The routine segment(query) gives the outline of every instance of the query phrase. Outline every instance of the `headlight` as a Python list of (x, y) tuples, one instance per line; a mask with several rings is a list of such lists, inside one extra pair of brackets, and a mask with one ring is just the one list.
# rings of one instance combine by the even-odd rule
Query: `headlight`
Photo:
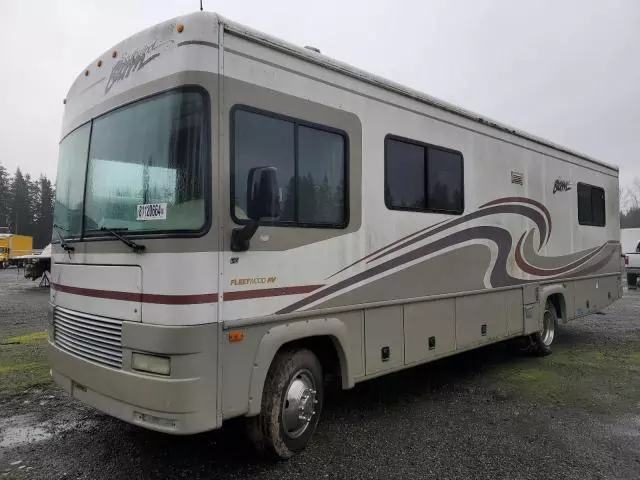
[(132, 355), (132, 367), (134, 370), (163, 375), (170, 375), (170, 358), (160, 356), (138, 353), (134, 352)]

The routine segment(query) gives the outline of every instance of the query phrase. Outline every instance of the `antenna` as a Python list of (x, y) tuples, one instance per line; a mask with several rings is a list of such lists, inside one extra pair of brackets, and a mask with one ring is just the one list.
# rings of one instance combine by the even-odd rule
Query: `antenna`
[(202, 0), (200, 0), (200, 11), (203, 11), (203, 6), (202, 2), (203, 4)]

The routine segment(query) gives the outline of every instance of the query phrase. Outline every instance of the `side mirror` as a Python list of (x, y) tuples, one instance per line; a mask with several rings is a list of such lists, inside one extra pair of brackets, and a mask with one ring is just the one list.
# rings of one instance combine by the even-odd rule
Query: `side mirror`
[(268, 167), (256, 167), (249, 170), (247, 181), (247, 215), (251, 220), (258, 221), (264, 218), (274, 218), (280, 216), (280, 211), (279, 188), (277, 178), (277, 168), (270, 166)]
[(266, 167), (256, 167), (249, 170), (247, 181), (247, 215), (252, 221), (242, 227), (233, 229), (231, 237), (231, 250), (235, 252), (239, 252), (248, 250), (250, 246), (250, 241), (257, 230), (259, 225), (259, 221), (264, 218), (277, 218), (280, 214), (280, 209), (279, 188), (277, 178), (277, 168), (270, 166)]

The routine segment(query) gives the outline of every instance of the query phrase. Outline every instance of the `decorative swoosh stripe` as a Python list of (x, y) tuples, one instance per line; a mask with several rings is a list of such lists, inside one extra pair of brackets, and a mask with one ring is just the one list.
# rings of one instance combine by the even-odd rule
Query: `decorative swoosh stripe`
[(509, 203), (525, 203), (536, 206), (538, 208), (543, 212), (547, 220), (548, 226), (548, 233), (546, 239), (547, 242), (550, 237), (552, 229), (552, 222), (551, 215), (549, 211), (546, 206), (539, 202), (535, 200), (525, 197), (519, 197), (505, 197), (494, 200), (484, 204), (478, 208), (485, 208), (489, 206), (500, 204)]
[[(334, 273), (326, 278), (331, 278), (364, 261), (371, 263), (406, 247), (451, 228), (475, 219), (498, 213), (521, 213), (535, 221), (541, 233), (539, 249), (550, 237), (552, 226), (551, 213), (541, 202), (525, 197), (503, 197), (486, 203), (480, 206), (479, 210), (455, 219), (441, 221), (405, 236), (370, 253), (358, 260)], [(546, 222), (540, 220), (540, 215), (532, 209), (525, 210), (523, 205), (521, 209), (513, 208), (506, 209), (496, 208), (490, 209), (486, 207), (509, 204), (518, 204), (520, 203), (529, 204), (539, 209), (544, 215)]]
[(243, 300), (257, 298), (273, 297), (289, 295), (296, 295), (310, 293), (324, 286), (325, 285), (304, 285), (300, 286), (273, 288), (260, 289), (241, 291), (237, 291), (225, 292), (223, 295), (223, 300), (226, 301)]
[(548, 269), (549, 268), (539, 268), (530, 264), (523, 258), (522, 251), (522, 244), (527, 233), (526, 231), (520, 238), (515, 249), (515, 259), (516, 263), (521, 270), (532, 275), (534, 275), (542, 277), (559, 275), (570, 271), (584, 264), (602, 252), (610, 243), (609, 241), (585, 256), (575, 261), (561, 267)]
[(400, 238), (391, 243), (380, 248), (370, 253), (364, 257), (349, 265), (336, 272), (328, 277), (326, 278), (331, 278), (341, 273), (349, 268), (366, 260), (380, 252), (389, 248), (403, 241), (404, 240), (442, 224), (451, 220), (443, 220), (420, 230)]
[[(497, 245), (497, 255), (489, 274), (489, 286), (493, 288), (531, 283), (536, 280), (513, 277), (509, 272), (514, 265), (508, 263), (513, 243), (513, 237), (509, 231), (501, 227), (488, 225), (468, 227), (395, 256), (400, 251), (439, 234), (474, 220), (498, 214), (511, 214), (525, 217), (534, 222), (539, 234), (538, 252), (549, 240), (552, 230), (552, 219), (549, 210), (540, 202), (524, 197), (504, 197), (483, 204), (475, 211), (463, 216), (426, 227), (380, 248), (333, 274), (330, 278), (362, 262), (366, 262), (369, 268), (319, 290), (275, 313), (288, 313), (337, 296), (353, 291), (352, 286), (363, 283), (356, 290), (367, 285), (377, 277), (383, 278), (390, 270), (423, 261), (446, 249), (467, 243), (471, 240), (488, 240)], [(515, 264), (524, 274), (546, 278), (553, 277), (562, 278), (569, 272), (582, 275), (597, 272), (609, 264), (615, 253), (613, 247), (620, 242), (610, 241), (598, 247), (556, 257), (539, 256), (534, 250), (533, 241), (535, 230), (525, 231), (517, 243), (514, 254)], [(370, 264), (391, 257), (375, 266)]]
[(512, 285), (527, 282), (510, 276), (507, 272), (506, 266), (508, 255), (511, 249), (512, 239), (508, 231), (502, 228), (493, 226), (480, 226), (466, 229), (450, 235), (386, 261), (351, 277), (328, 286), (277, 312), (279, 314), (292, 312), (340, 291), (388, 271), (458, 244), (476, 239), (486, 239), (492, 241), (498, 245), (498, 256), (491, 277), (491, 281), (494, 286)]
[(442, 232), (446, 230), (479, 218), (497, 214), (515, 214), (527, 217), (535, 222), (540, 232), (540, 248), (547, 233), (547, 225), (543, 216), (539, 211), (523, 205), (513, 204), (507, 204), (503, 205), (497, 205), (489, 207), (476, 211), (447, 223), (415, 237), (399, 245), (372, 259), (368, 260), (367, 264), (383, 257)]

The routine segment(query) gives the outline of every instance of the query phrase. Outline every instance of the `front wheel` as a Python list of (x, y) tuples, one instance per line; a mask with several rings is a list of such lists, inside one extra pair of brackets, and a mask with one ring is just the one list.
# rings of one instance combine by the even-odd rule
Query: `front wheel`
[(557, 324), (557, 316), (555, 308), (551, 303), (546, 303), (543, 315), (543, 323), (541, 332), (536, 332), (523, 339), (524, 343), (523, 350), (531, 354), (539, 356), (544, 356), (549, 354), (552, 352), (551, 347), (555, 337), (555, 332)]
[(628, 273), (627, 276), (627, 284), (629, 288), (637, 288), (637, 274)]
[(287, 459), (305, 448), (316, 428), (323, 404), (323, 396), (322, 369), (319, 361), (313, 352), (307, 349), (296, 349), (279, 352), (272, 363), (265, 382), (260, 415), (248, 419), (249, 435), (257, 449), (275, 458)]

